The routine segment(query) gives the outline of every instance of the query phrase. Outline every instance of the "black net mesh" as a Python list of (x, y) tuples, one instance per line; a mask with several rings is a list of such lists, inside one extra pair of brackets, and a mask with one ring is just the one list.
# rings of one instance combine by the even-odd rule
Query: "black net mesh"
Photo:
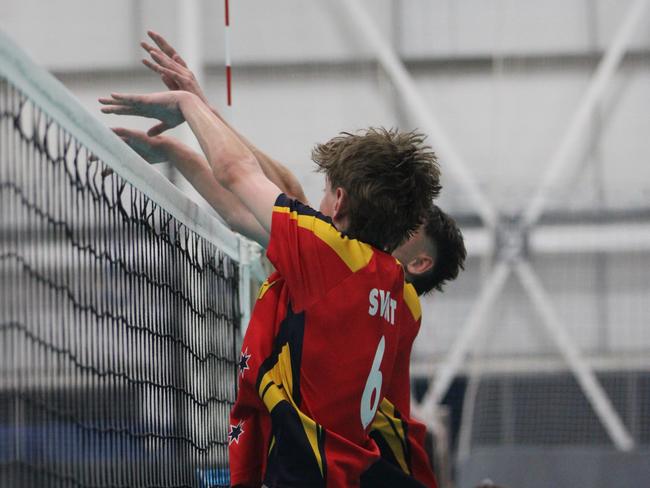
[(235, 399), (237, 330), (239, 324), (238, 265), (117, 175), (108, 173), (107, 166), (7, 82), (0, 78), (0, 486), (151, 487), (227, 486), (228, 413)]

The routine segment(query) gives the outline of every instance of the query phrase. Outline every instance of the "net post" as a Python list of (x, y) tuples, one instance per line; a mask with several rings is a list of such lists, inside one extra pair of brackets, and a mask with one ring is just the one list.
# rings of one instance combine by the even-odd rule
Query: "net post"
[(251, 305), (251, 296), (250, 296), (252, 244), (249, 240), (242, 236), (239, 236), (239, 267), (240, 273), (239, 290), (241, 321), (240, 329), (242, 338), (244, 335), (250, 319)]

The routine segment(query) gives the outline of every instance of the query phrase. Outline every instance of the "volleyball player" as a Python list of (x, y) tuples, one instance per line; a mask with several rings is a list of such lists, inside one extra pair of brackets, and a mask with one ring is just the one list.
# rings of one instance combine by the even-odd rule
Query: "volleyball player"
[[(442, 290), (442, 284), (447, 280), (455, 279), (465, 257), (465, 250), (461, 233), (453, 220), (433, 204), (427, 215), (426, 222), (410, 240), (395, 251), (394, 255), (404, 264), (406, 279), (413, 282), (419, 295), (434, 289)], [(412, 342), (417, 333), (416, 329), (413, 334), (405, 334), (401, 371), (405, 372), (395, 384), (403, 391), (392, 393), (388, 398), (394, 398), (404, 414), (389, 401), (385, 400), (380, 407), (372, 433), (384, 456), (407, 473), (411, 473), (428, 487), (436, 485), (429, 462), (423, 446), (425, 430), (423, 425), (410, 418), (410, 396), (408, 367)], [(259, 231), (251, 217), (237, 200), (217, 184), (211, 184), (211, 171), (200, 155), (169, 138), (149, 137), (142, 133), (131, 131), (117, 130), (119, 135), (146, 158), (152, 162), (171, 160), (197, 189), (230, 224), (236, 230), (252, 237)], [(158, 64), (145, 60), (144, 64), (161, 75), (164, 83), (171, 89), (183, 89), (192, 91), (207, 101), (194, 76), (174, 49), (159, 34), (148, 32), (161, 51), (145, 43), (141, 44)], [(301, 187), (293, 175), (279, 163), (245, 141), (249, 148), (254, 151), (266, 173), (282, 188), (305, 199)], [(242, 353), (242, 362), (249, 354)]]
[[(343, 134), (315, 148), (314, 160), (326, 176), (326, 190), (318, 212), (286, 196), (265, 175), (254, 155), (226, 125), (194, 94), (174, 91), (142, 95), (113, 94), (105, 100), (104, 112), (157, 118), (160, 122), (153, 130), (166, 130), (187, 121), (199, 141), (217, 181), (242, 201), (271, 239), (259, 238), (282, 280), (282, 296), (273, 313), (255, 306), (250, 325), (259, 320), (265, 327), (249, 327), (245, 340), (253, 351), (262, 344), (255, 387), (271, 417), (272, 438), (264, 482), (269, 486), (358, 486), (361, 475), (380, 455), (367, 433), (385, 389), (383, 375), (390, 379), (401, 329), (419, 321), (419, 302), (412, 286), (404, 285), (402, 267), (389, 254), (418, 227), (431, 201), (440, 190), (435, 157), (419, 134), (371, 128), (361, 134)], [(231, 449), (231, 476), (245, 474), (246, 467), (239, 473), (236, 464), (238, 456)], [(245, 419), (241, 419), (232, 435), (245, 436)]]
[[(411, 346), (418, 330), (411, 330), (400, 342), (397, 362), (400, 366), (394, 375), (393, 386), (380, 406), (370, 434), (378, 445), (384, 458), (428, 487), (435, 487), (435, 481), (429, 460), (424, 448), (425, 427), (410, 416), (410, 387), (409, 370)], [(462, 268), (466, 253), (461, 232), (453, 219), (436, 206), (432, 205), (422, 226), (406, 243), (396, 249), (393, 253), (404, 265), (406, 279), (413, 283), (419, 296), (434, 290), (441, 291), (446, 281), (454, 280)], [(219, 185), (214, 178), (207, 162), (202, 156), (172, 137), (158, 136), (151, 137), (140, 131), (115, 129), (122, 138), (146, 159), (152, 163), (168, 161), (175, 165), (205, 199), (238, 231), (253, 238), (256, 233), (263, 232), (252, 216), (235, 197)], [(247, 442), (250, 454), (248, 475), (260, 477), (264, 470), (262, 462), (270, 437), (270, 426), (261, 419), (248, 421), (248, 430), (258, 432), (256, 442)], [(278, 287), (269, 286), (276, 278), (271, 277), (269, 282), (264, 285), (258, 297), (268, 304), (278, 300)], [(241, 376), (249, 378), (251, 373), (248, 362), (251, 352), (243, 348), (240, 360)], [(230, 429), (237, 435), (238, 430), (236, 421)], [(294, 187), (302, 194), (302, 189), (293, 181)], [(234, 449), (239, 447), (238, 440), (233, 439)], [(278, 179), (278, 186), (284, 185), (284, 180)]]

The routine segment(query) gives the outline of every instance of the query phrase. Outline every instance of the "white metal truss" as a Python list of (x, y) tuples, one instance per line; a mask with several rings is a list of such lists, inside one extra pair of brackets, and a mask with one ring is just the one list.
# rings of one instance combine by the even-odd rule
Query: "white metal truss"
[(428, 108), (428, 102), (422, 95), (412, 77), (358, 0), (341, 0), (340, 5), (371, 47), (378, 61), (395, 86), (412, 117), (435, 142), (437, 152), (445, 167), (466, 192), (487, 230), (501, 238), (502, 247), (496, 250), (495, 265), (484, 282), (482, 289), (444, 363), (436, 372), (421, 403), (413, 405), (414, 410), (429, 424), (433, 423), (435, 408), (442, 399), (485, 325), (486, 319), (511, 273), (518, 277), (540, 316), (545, 327), (576, 378), (582, 390), (617, 449), (627, 451), (634, 449), (634, 441), (596, 376), (563, 324), (535, 271), (526, 259), (523, 251), (529, 231), (538, 223), (551, 192), (556, 186), (559, 179), (575, 166), (574, 157), (577, 144), (583, 136), (594, 111), (604, 94), (625, 53), (631, 37), (646, 13), (650, 0), (635, 0), (629, 7), (624, 19), (603, 56), (579, 104), (536, 192), (514, 225), (501, 225), (498, 211), (485, 196), (464, 161), (447, 136), (441, 124)]

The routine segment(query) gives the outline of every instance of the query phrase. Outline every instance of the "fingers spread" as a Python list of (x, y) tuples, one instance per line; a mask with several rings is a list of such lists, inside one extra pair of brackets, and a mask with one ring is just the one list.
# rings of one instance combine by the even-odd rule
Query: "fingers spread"
[(139, 95), (134, 94), (116, 93), (111, 93), (111, 97), (118, 103), (125, 104), (134, 104), (139, 102), (143, 98)]
[(170, 68), (174, 68), (178, 65), (171, 58), (164, 53), (156, 49), (154, 49), (149, 53), (154, 60), (161, 65)]
[(111, 130), (117, 135), (122, 138), (126, 137), (130, 136), (129, 135), (132, 131), (128, 129), (120, 127), (112, 127)]
[(173, 80), (177, 80), (179, 76), (178, 73), (173, 70), (167, 68), (163, 66), (152, 63), (146, 59), (141, 60), (145, 66), (156, 72)]
[(168, 89), (173, 90), (178, 90), (181, 88), (180, 87), (173, 78), (165, 74), (161, 74), (161, 79)]
[(125, 140), (138, 140), (145, 139), (146, 135), (144, 131), (139, 130), (120, 127), (112, 127), (111, 130), (117, 135), (121, 138)]
[(100, 109), (102, 113), (110, 114), (125, 115), (137, 115), (136, 111), (133, 107), (129, 106), (119, 105), (109, 105), (103, 107)]
[(97, 100), (102, 104), (105, 105), (130, 105), (126, 101), (122, 100), (115, 99), (111, 97), (111, 98), (106, 97), (102, 97)]
[(175, 50), (161, 35), (153, 31), (147, 31), (149, 36), (158, 46), (166, 54), (171, 57), (175, 54)]
[(147, 59), (142, 58), (142, 63), (147, 67), (153, 71), (157, 73), (162, 74), (162, 67), (161, 67), (157, 64), (153, 63)]
[[(184, 60), (166, 40), (159, 34), (153, 31), (149, 30), (147, 32), (149, 36), (166, 55), (179, 64), (183, 67), (187, 69), (187, 65)], [(148, 48), (143, 45), (147, 51), (151, 52), (151, 50), (153, 47), (147, 44)]]
[(155, 49), (152, 45), (149, 44), (145, 41), (141, 41), (140, 45), (145, 51), (150, 52)]
[(186, 63), (180, 55), (176, 53), (172, 57), (173, 60), (185, 68), (187, 68), (187, 64)]
[(178, 64), (186, 69), (186, 63), (179, 54), (175, 52), (172, 48), (168, 46), (168, 48), (159, 45), (162, 49), (157, 49), (146, 42), (142, 40), (141, 45), (158, 63), (165, 64), (169, 65), (172, 64)]
[(147, 131), (147, 135), (151, 137), (156, 136), (162, 133), (168, 129), (169, 129), (168, 125), (166, 123), (162, 122), (152, 127)]

